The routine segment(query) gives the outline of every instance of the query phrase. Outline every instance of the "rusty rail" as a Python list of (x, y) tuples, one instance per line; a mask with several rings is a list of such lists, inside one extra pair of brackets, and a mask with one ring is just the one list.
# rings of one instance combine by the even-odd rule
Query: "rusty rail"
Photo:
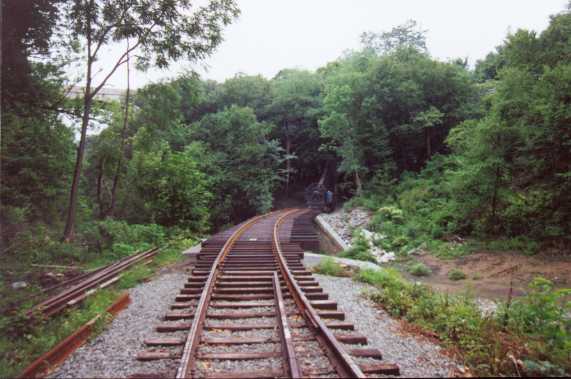
[(181, 364), (177, 372), (176, 378), (193, 378), (192, 372), (196, 350), (198, 346), (200, 334), (203, 328), (207, 310), (207, 306), (210, 301), (218, 273), (218, 267), (229, 252), (234, 243), (249, 227), (260, 219), (267, 216), (264, 215), (253, 218), (238, 228), (226, 242), (222, 248), (212, 267), (197, 307), (190, 332), (187, 338), (182, 355)]
[(78, 303), (88, 296), (96, 287), (108, 285), (116, 278), (118, 274), (137, 263), (144, 261), (153, 257), (159, 250), (157, 247), (143, 252), (138, 253), (99, 269), (88, 275), (80, 282), (65, 290), (39, 303), (27, 312), (28, 317), (33, 317), (36, 315), (47, 317), (53, 316), (67, 307)]
[[(332, 358), (332, 363), (336, 368), (340, 376), (346, 378), (366, 378), (366, 376), (323, 322), (311, 305), (309, 301), (297, 283), (289, 269), (282, 253), (278, 231), (280, 226), (284, 219), (292, 214), (292, 213), (286, 213), (278, 219), (274, 227), (273, 234), (273, 240), (274, 252), (277, 256), (281, 272), (292, 295), (303, 316), (308, 322), (318, 333), (321, 338), (323, 347), (328, 351), (328, 355)], [(293, 213), (306, 212), (306, 210), (296, 210)]]
[[(294, 209), (274, 212), (251, 219), (227, 231), (219, 233), (203, 243), (191, 276), (170, 308), (176, 311), (166, 313), (163, 322), (155, 328), (159, 334), (187, 330), (186, 338), (174, 337), (146, 339), (145, 344), (152, 348), (138, 354), (137, 359), (145, 361), (164, 359), (180, 359), (176, 373), (141, 373), (132, 377), (175, 376), (179, 378), (203, 377), (208, 379), (293, 377), (294, 378), (336, 375), (340, 377), (364, 378), (366, 374), (399, 375), (398, 365), (371, 362), (383, 358), (379, 349), (343, 347), (342, 343), (349, 345), (367, 345), (367, 338), (361, 334), (342, 332), (355, 329), (353, 323), (345, 322), (345, 314), (337, 309), (337, 303), (332, 301), (302, 264), (303, 250), (300, 246), (301, 241), (315, 241), (311, 220), (313, 215), (305, 210)], [(227, 365), (219, 372), (207, 362), (281, 358), (260, 366), (256, 371), (228, 371)], [(249, 335), (234, 335), (234, 331), (265, 330), (274, 332)], [(241, 349), (240, 345), (273, 344), (274, 348)], [(307, 342), (319, 347), (308, 349), (303, 345)], [(311, 365), (312, 359), (320, 359), (321, 365)], [(230, 349), (216, 349), (216, 346), (235, 346)], [(175, 322), (187, 319), (192, 321)]]
[[(34, 361), (20, 374), (19, 378), (33, 378), (42, 376), (50, 370), (52, 370), (60, 364), (76, 350), (86, 342), (92, 333), (95, 324), (101, 318), (103, 314), (99, 314), (79, 328), (77, 330)], [(129, 305), (131, 301), (128, 293), (124, 293), (109, 307), (105, 311), (114, 317)]]
[(276, 301), (276, 307), (279, 323), (278, 323), (280, 331), (282, 343), (282, 352), (287, 363), (288, 376), (292, 378), (302, 378), (303, 376), (302, 372), (296, 357), (293, 342), (292, 334), (287, 320), (287, 316), (284, 304), (279, 278), (277, 272), (274, 272), (272, 279)]

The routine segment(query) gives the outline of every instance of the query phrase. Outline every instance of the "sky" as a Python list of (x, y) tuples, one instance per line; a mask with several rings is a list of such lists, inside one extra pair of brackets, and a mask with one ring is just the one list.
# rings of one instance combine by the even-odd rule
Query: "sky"
[[(343, 0), (237, 0), (241, 13), (240, 17), (231, 25), (225, 29), (223, 42), (212, 56), (200, 63), (176, 62), (166, 70), (151, 70), (147, 72), (135, 72), (131, 80), (131, 87), (140, 88), (146, 84), (175, 77), (189, 68), (196, 70), (203, 78), (223, 81), (237, 73), (258, 74), (271, 78), (283, 68), (300, 68), (314, 70), (341, 56), (345, 50), (360, 48), (359, 37), (363, 31), (386, 31), (411, 19), (416, 20), (427, 33), (427, 43), (430, 54), (440, 60), (467, 58), (471, 64), (483, 58), (504, 40), (508, 32), (522, 28), (537, 31), (545, 30), (549, 22), (549, 16), (564, 9), (568, 0)], [(100, 67), (109, 67), (122, 49), (120, 45), (108, 48), (99, 63)], [(126, 74), (124, 70), (118, 70), (108, 83), (111, 88), (126, 88)], [(97, 77), (103, 77), (103, 70)]]

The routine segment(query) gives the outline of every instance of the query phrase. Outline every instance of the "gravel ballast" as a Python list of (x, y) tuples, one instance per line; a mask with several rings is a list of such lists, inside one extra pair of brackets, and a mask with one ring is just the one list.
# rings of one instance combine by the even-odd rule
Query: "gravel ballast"
[(331, 299), (337, 301), (339, 308), (346, 313), (347, 321), (354, 322), (356, 331), (368, 337), (368, 348), (377, 348), (383, 353), (383, 363), (395, 363), (399, 365), (402, 377), (447, 377), (450, 370), (462, 366), (443, 354), (441, 347), (427, 340), (400, 332), (399, 322), (391, 318), (387, 313), (380, 309), (372, 302), (362, 297), (361, 293), (365, 290), (375, 290), (372, 286), (356, 282), (349, 278), (332, 277), (314, 274), (324, 291), (329, 294)]
[(169, 360), (146, 362), (140, 362), (136, 360), (136, 355), (147, 348), (142, 342), (148, 338), (156, 337), (160, 334), (154, 331), (155, 326), (161, 321), (175, 297), (183, 286), (189, 274), (181, 273), (167, 273), (129, 290), (131, 303), (126, 309), (122, 311), (102, 333), (80, 348), (66, 360), (62, 366), (49, 376), (56, 378), (109, 378), (124, 377), (137, 373), (152, 373), (172, 371), (176, 369), (176, 364)]

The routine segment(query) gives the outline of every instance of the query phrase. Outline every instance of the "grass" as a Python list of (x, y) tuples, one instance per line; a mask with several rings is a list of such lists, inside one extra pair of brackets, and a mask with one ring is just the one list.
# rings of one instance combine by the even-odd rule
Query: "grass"
[[(2, 313), (0, 317), (0, 377), (15, 377), (30, 363), (39, 356), (47, 351), (82, 325), (104, 311), (114, 302), (125, 289), (131, 288), (152, 276), (157, 269), (177, 262), (182, 258), (181, 251), (195, 243), (194, 239), (183, 238), (170, 240), (166, 245), (154, 258), (152, 263), (148, 265), (139, 264), (124, 272), (119, 281), (107, 289), (99, 290), (73, 309), (69, 309), (50, 319), (32, 324), (25, 316), (25, 311), (40, 300), (29, 300), (29, 296), (39, 293), (39, 287), (33, 283), (32, 276), (27, 276), (30, 286), (22, 290), (12, 290), (6, 280), (1, 281), (0, 294), (2, 298)], [(90, 262), (88, 266), (96, 267), (95, 263), (100, 264), (104, 262), (109, 263), (109, 255)], [(103, 317), (98, 322), (94, 330), (102, 331), (107, 318)]]
[(462, 271), (456, 268), (451, 270), (448, 273), (448, 278), (453, 281), (458, 281), (466, 279), (466, 274)]
[(345, 273), (345, 269), (331, 257), (327, 257), (322, 259), (318, 265), (314, 267), (314, 272), (324, 275), (335, 276), (347, 276)]
[(351, 248), (348, 249), (340, 254), (340, 257), (348, 258), (358, 260), (371, 262), (376, 263), (376, 259), (371, 253), (369, 244), (363, 235), (358, 229), (355, 234)]
[(424, 264), (420, 262), (419, 262), (411, 264), (408, 268), (408, 271), (411, 275), (420, 277), (424, 276), (428, 276), (431, 275), (432, 271), (429, 267)]
[(355, 278), (360, 281), (374, 285), (377, 289), (368, 295), (371, 299), (379, 304), (393, 316), (401, 318), (439, 336), (444, 345), (459, 352), (466, 365), (470, 367), (476, 376), (519, 376), (523, 375), (536, 376), (560, 376), (571, 374), (571, 321), (567, 315), (571, 310), (571, 302), (564, 299), (571, 294), (571, 290), (554, 290), (552, 284), (545, 279), (538, 278), (530, 286), (530, 293), (526, 296), (515, 299), (508, 304), (500, 304), (499, 310), (493, 315), (483, 316), (471, 295), (452, 296), (438, 293), (425, 285), (406, 281), (396, 269), (385, 269), (373, 270), (367, 269), (359, 272)]

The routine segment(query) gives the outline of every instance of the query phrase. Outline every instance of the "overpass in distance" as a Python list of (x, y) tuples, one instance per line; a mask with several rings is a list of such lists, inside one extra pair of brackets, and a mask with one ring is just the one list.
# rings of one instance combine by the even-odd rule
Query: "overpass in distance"
[[(126, 94), (126, 90), (124, 89), (114, 88), (105, 86), (96, 94), (95, 99), (101, 101), (119, 101), (123, 100)], [(84, 87), (80, 86), (72, 86), (66, 95), (66, 97), (71, 98), (78, 98), (83, 96), (84, 92)], [(133, 95), (136, 93), (136, 89), (130, 89), (131, 95)]]

